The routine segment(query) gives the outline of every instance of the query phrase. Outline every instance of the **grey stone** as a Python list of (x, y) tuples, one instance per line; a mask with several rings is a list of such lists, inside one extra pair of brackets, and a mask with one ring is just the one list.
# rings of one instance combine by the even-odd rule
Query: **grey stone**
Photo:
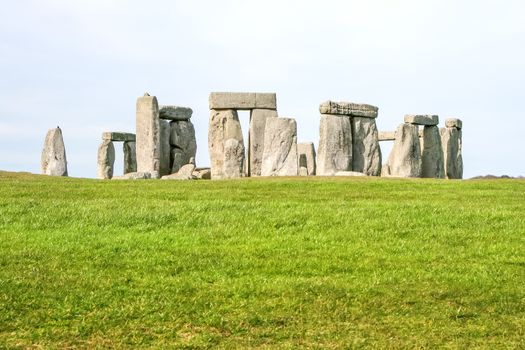
[(421, 177), (426, 178), (444, 178), (444, 171), (443, 152), (442, 148), (439, 128), (436, 126), (425, 126), (423, 130), (422, 144), (421, 151), (422, 149), (421, 160), (422, 167), (421, 170)]
[(129, 173), (122, 175), (124, 176), (115, 176), (111, 179), (116, 180), (136, 180), (151, 179), (153, 175), (149, 172), (131, 172), (133, 173)]
[(209, 98), (209, 109), (235, 109), (239, 110), (262, 109), (276, 109), (276, 93), (246, 93), (224, 92), (211, 92)]
[(361, 172), (349, 171), (340, 171), (335, 173), (335, 176), (339, 176), (354, 177), (364, 177), (369, 176), (366, 174)]
[(58, 127), (54, 129), (51, 129), (47, 132), (41, 157), (41, 170), (42, 174), (54, 176), (68, 176), (66, 153), (61, 129)]
[(418, 131), (418, 126), (404, 123), (399, 126), (396, 131), (396, 138), (388, 160), (389, 172), (391, 176), (400, 177), (421, 177), (421, 155)]
[(408, 115), (408, 114), (404, 116), (404, 122), (407, 123), (418, 125), (431, 126), (435, 126), (439, 124), (439, 119), (438, 115)]
[(331, 176), (340, 171), (347, 171), (352, 170), (352, 134), (350, 118), (333, 115), (322, 115), (320, 122), (320, 137), (316, 165), (317, 163), (316, 175)]
[(395, 139), (395, 132), (378, 132), (378, 140), (381, 141), (394, 141)]
[[(208, 139), (208, 145), (210, 158), (210, 162), (212, 174), (212, 179), (218, 179), (226, 177), (241, 177), (244, 173), (243, 169), (244, 163), (244, 148), (243, 137), (240, 123), (238, 117), (237, 110), (211, 110), (210, 115)], [(231, 139), (235, 140), (238, 142), (229, 141), (228, 147), (229, 157), (233, 156), (232, 152), (236, 153), (234, 158), (228, 158), (228, 164), (226, 165), (228, 176), (224, 172), (224, 166), (226, 150), (226, 142)], [(235, 160), (236, 164), (232, 164)]]
[(190, 159), (196, 155), (197, 147), (194, 125), (189, 121), (175, 121), (171, 123), (170, 142), (172, 149), (172, 155), (171, 159), (172, 169), (172, 173), (176, 173), (182, 165), (189, 163)]
[(168, 120), (160, 119), (159, 122), (159, 131), (160, 153), (160, 165), (159, 172), (160, 176), (162, 176), (171, 174), (171, 167), (170, 161), (171, 157), (170, 134), (170, 123)]
[(97, 177), (100, 179), (111, 179), (113, 176), (115, 157), (115, 150), (113, 142), (108, 140), (104, 140), (100, 146), (98, 150), (97, 165)]
[(244, 168), (245, 150), (243, 142), (235, 138), (230, 138), (225, 141), (224, 146), (224, 154), (222, 170), (224, 178), (236, 178), (244, 176)]
[(193, 174), (193, 173), (195, 169), (195, 165), (193, 164), (186, 164), (181, 167), (177, 173), (169, 175), (163, 176), (160, 178), (163, 180), (191, 180), (196, 178)]
[(134, 142), (129, 141), (123, 143), (124, 165), (123, 170), (124, 168), (124, 174), (132, 173), (137, 171), (136, 154), (136, 143)]
[(440, 129), (441, 139), (443, 149), (444, 161), (445, 175), (447, 179), (462, 179), (463, 175), (462, 145), (462, 130), (453, 127), (451, 128), (444, 128)]
[(263, 157), (264, 144), (266, 120), (269, 118), (277, 118), (278, 116), (276, 110), (264, 109), (253, 109), (250, 114), (249, 144), (248, 157), (248, 170), (247, 172), (249, 176), (260, 176)]
[(208, 180), (211, 179), (211, 169), (209, 168), (196, 168), (194, 171), (193, 175), (198, 179)]
[(102, 140), (116, 141), (119, 142), (135, 142), (136, 140), (136, 135), (132, 133), (118, 132), (103, 132), (102, 135)]
[(187, 164), (186, 158), (184, 153), (181, 149), (177, 148), (172, 148), (171, 151), (171, 156), (172, 168), (171, 173), (174, 174), (178, 172), (181, 167), (185, 164)]
[(305, 143), (298, 143), (297, 148), (300, 161), (303, 154), (306, 160), (306, 165), (302, 165), (300, 162), (300, 166), (305, 166), (307, 169), (309, 175), (316, 175), (316, 157), (315, 146), (312, 142)]
[(193, 112), (191, 108), (186, 107), (174, 106), (164, 105), (159, 107), (159, 118), (164, 119), (176, 121), (182, 121), (189, 120), (191, 117)]
[(297, 125), (295, 120), (291, 118), (268, 118), (266, 124), (263, 157), (261, 172), (261, 176), (298, 176), (297, 135)]
[(159, 116), (158, 103), (156, 97), (150, 96), (146, 93), (144, 96), (137, 99), (136, 110), (136, 142), (137, 168), (138, 172), (160, 173), (160, 145)]
[(445, 125), (447, 128), (451, 128), (453, 127), (458, 129), (462, 129), (462, 122), (460, 119), (454, 118), (449, 118), (445, 120)]
[(382, 160), (381, 150), (379, 145), (378, 132), (376, 125), (375, 119), (363, 117), (353, 117), (351, 121), (353, 126), (352, 169), (355, 172), (360, 172), (370, 176), (380, 176)]
[(390, 169), (389, 165), (387, 164), (383, 164), (381, 172), (381, 177), (387, 177), (391, 176)]
[(359, 117), (376, 118), (378, 114), (378, 107), (366, 104), (361, 104), (349, 102), (341, 102), (327, 101), (320, 104), (320, 114), (342, 115)]
[(309, 176), (307, 167), (303, 166), (300, 166), (299, 169), (299, 171), (298, 175), (301, 176)]

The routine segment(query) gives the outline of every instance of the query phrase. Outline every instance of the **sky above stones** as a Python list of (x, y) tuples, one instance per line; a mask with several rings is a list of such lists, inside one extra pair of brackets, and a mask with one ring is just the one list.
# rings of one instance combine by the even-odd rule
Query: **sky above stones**
[[(447, 0), (288, 1), (280, 0), (248, 1), (204, 1), (16, 0), (3, 3), (0, 18), (0, 170), (39, 172), (41, 152), (47, 130), (58, 125), (63, 129), (70, 176), (95, 177), (97, 151), (103, 131), (135, 131), (135, 100), (146, 91), (157, 96), (160, 104), (171, 104), (191, 107), (197, 136), (197, 166), (209, 165), (207, 145), (208, 121), (208, 96), (211, 91), (277, 92), (278, 115), (297, 118), (299, 141), (312, 141), (317, 145), (319, 133), (319, 104), (326, 100), (361, 102), (379, 106), (378, 129), (391, 132), (402, 122), (404, 114), (439, 114), (441, 127), (448, 116), (463, 119), (465, 177), (488, 174), (525, 175), (524, 103), (525, 99), (525, 1)], [(116, 176), (122, 172), (122, 145), (117, 145)], [(248, 112), (239, 115), (246, 136), (248, 123)], [(384, 162), (390, 152), (391, 144), (382, 142)]]

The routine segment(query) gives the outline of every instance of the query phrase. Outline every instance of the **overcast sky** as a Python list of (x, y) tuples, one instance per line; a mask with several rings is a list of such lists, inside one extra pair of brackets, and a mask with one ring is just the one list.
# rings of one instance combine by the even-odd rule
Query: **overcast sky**
[[(525, 114), (525, 1), (436, 0), (288, 1), (284, 0), (236, 1), (207, 1), (18, 0), (3, 2), (0, 21), (0, 170), (39, 172), (41, 151), (47, 130), (60, 125), (64, 134), (70, 176), (95, 177), (97, 149), (102, 131), (135, 131), (135, 100), (146, 91), (157, 96), (159, 103), (192, 107), (198, 143), (197, 166), (209, 165), (207, 146), (208, 120), (208, 95), (212, 91), (276, 92), (279, 116), (292, 116), (297, 119), (299, 141), (313, 141), (317, 146), (319, 130), (319, 103), (326, 100), (361, 102), (379, 106), (378, 128), (382, 131), (392, 131), (403, 121), (404, 114), (439, 114), (441, 126), (448, 116), (463, 119), (464, 177), (486, 174), (525, 175)], [(116, 176), (122, 171), (121, 145), (117, 145)], [(249, 118), (246, 111), (240, 114), (245, 129)], [(391, 145), (384, 144), (383, 159), (387, 158)]]

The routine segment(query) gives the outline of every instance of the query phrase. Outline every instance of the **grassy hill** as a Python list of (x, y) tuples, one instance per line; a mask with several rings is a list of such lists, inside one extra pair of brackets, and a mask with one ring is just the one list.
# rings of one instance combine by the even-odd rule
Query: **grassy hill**
[(51, 177), (0, 172), (0, 348), (303, 348), (525, 348), (525, 180), (488, 180), (464, 181), (342, 178), (284, 178), (181, 182), (155, 181), (104, 181)]

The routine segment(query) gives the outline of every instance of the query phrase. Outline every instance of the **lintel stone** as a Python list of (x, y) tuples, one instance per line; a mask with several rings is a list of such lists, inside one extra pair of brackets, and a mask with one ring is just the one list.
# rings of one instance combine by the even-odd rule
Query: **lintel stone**
[(435, 126), (439, 124), (439, 117), (436, 115), (408, 115), (408, 114), (404, 116), (404, 122), (407, 123), (417, 125), (431, 126)]
[(276, 109), (276, 93), (249, 93), (241, 92), (243, 93), (229, 92), (211, 92), (209, 98), (209, 109), (233, 109), (240, 110), (263, 109)]
[(135, 142), (136, 140), (136, 135), (132, 133), (118, 132), (103, 132), (102, 135), (102, 140), (114, 141), (121, 142)]
[(449, 118), (445, 120), (445, 125), (447, 128), (451, 128), (454, 127), (458, 129), (462, 129), (462, 122), (460, 119), (454, 118)]
[(349, 102), (342, 102), (326, 101), (321, 103), (319, 109), (321, 114), (341, 115), (359, 117), (377, 118), (378, 114), (378, 107), (366, 104), (361, 104)]
[(379, 141), (394, 141), (395, 139), (395, 133), (394, 131), (390, 132), (388, 131), (378, 132), (378, 137)]
[(185, 107), (176, 106), (168, 105), (159, 106), (159, 118), (162, 119), (172, 120), (179, 121), (190, 120), (193, 112), (191, 108)]

